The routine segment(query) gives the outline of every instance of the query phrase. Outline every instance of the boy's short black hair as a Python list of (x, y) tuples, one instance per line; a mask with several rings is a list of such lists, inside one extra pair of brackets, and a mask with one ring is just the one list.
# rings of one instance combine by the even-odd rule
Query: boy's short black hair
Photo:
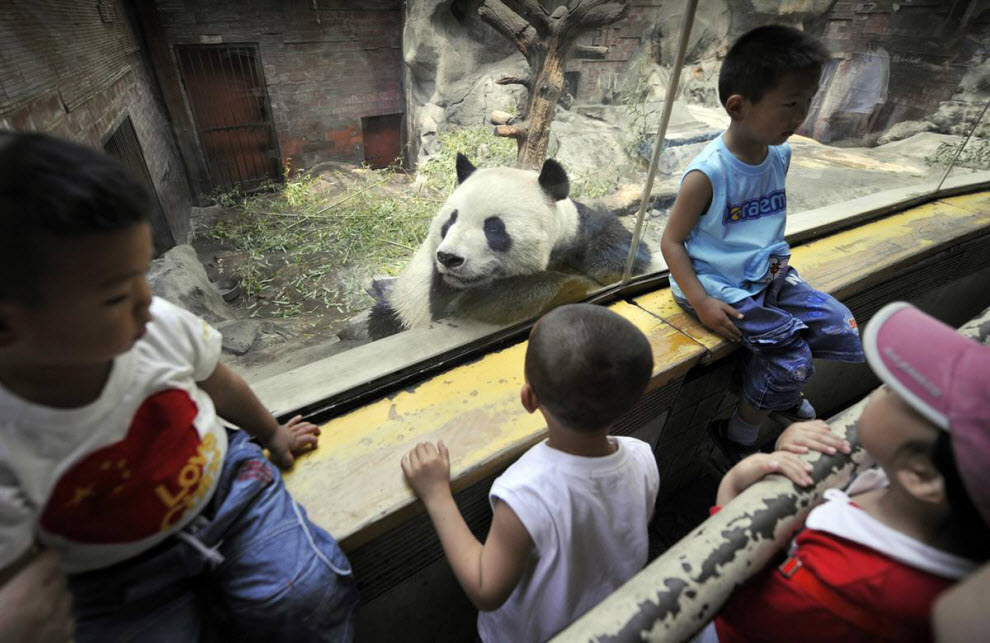
[(119, 161), (98, 150), (43, 134), (0, 131), (0, 299), (14, 299), (30, 305), (41, 305), (40, 281), (47, 266), (45, 240), (68, 239), (123, 229), (149, 220), (150, 197), (142, 183)]
[(781, 25), (768, 25), (751, 30), (736, 40), (729, 50), (721, 66), (718, 85), (720, 103), (724, 106), (731, 95), (738, 94), (753, 102), (758, 102), (767, 91), (771, 90), (785, 73), (822, 67), (831, 58), (827, 48), (816, 38), (797, 29)]
[(653, 361), (651, 348), (645, 336), (633, 324), (605, 308), (589, 304), (571, 304), (556, 308), (541, 319), (531, 332), (525, 360), (526, 377), (541, 406), (566, 426), (578, 431), (591, 431), (607, 427), (632, 407), (641, 396), (652, 373)]

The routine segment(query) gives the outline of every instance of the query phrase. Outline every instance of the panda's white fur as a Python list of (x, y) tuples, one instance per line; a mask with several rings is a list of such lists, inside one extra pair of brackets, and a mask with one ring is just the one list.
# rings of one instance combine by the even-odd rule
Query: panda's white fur
[[(405, 327), (423, 326), (431, 321), (429, 298), (424, 296), (423, 285), (431, 283), (434, 267), (445, 282), (454, 288), (483, 287), (498, 277), (536, 273), (547, 268), (552, 250), (557, 244), (570, 242), (577, 234), (578, 220), (576, 207), (570, 199), (553, 202), (537, 184), (538, 173), (512, 168), (498, 167), (477, 170), (451, 194), (432, 221), (427, 238), (393, 286), (391, 301)], [(497, 254), (489, 250), (483, 227), (485, 219), (494, 212), (510, 219), (505, 225), (511, 230), (512, 246), (507, 253)], [(444, 267), (437, 259), (437, 251), (450, 253), (466, 258), (463, 265), (453, 268)], [(458, 217), (441, 239), (441, 229), (456, 209)]]
[[(465, 157), (458, 155), (457, 170), (460, 183), (431, 222), (427, 236), (402, 273), (388, 284), (375, 284), (377, 303), (368, 320), (371, 338), (378, 338), (399, 330), (424, 326), (440, 316), (449, 316), (466, 307), (477, 308), (478, 294), (497, 302), (534, 302), (538, 309), (557, 295), (565, 282), (575, 277), (560, 278), (557, 263), (566, 263), (565, 270), (592, 284), (583, 274), (598, 279), (604, 265), (608, 274), (621, 271), (631, 236), (611, 214), (595, 213), (567, 198), (568, 182), (562, 166), (548, 159), (540, 173), (508, 167), (476, 169)], [(649, 251), (644, 248), (639, 270), (650, 269)], [(589, 246), (593, 255), (605, 247), (614, 257), (587, 256)], [(547, 270), (552, 277), (536, 278)]]

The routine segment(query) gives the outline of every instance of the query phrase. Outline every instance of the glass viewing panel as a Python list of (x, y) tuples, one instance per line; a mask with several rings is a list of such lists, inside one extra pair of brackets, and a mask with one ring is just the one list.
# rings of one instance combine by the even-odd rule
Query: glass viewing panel
[[(990, 180), (990, 121), (987, 116), (990, 97), (983, 95), (963, 95), (958, 98), (963, 114), (958, 127), (959, 134), (947, 139), (938, 146), (932, 156), (936, 165), (940, 170), (939, 180), (943, 188), (948, 188), (963, 184)], [(982, 99), (982, 106), (977, 102)], [(968, 135), (961, 135), (965, 131)]]
[[(412, 362), (586, 295), (619, 280), (626, 258), (680, 33), (683, 6), (658, 2), (635, 3), (616, 23), (584, 31), (567, 59), (546, 153), (562, 168), (544, 166), (544, 182), (485, 172), (485, 168), (517, 164), (517, 140), (493, 135), (527, 125), (528, 65), (514, 44), (481, 19), (470, 2), (454, 2), (443, 17), (402, 30), (406, 103), (401, 155), (390, 169), (326, 162), (285, 166), (285, 184), (270, 192), (214, 194), (221, 211), (196, 242), (211, 271), (231, 287), (228, 295), (238, 316), (264, 321), (249, 352), (224, 358), (255, 382), (354, 348), (363, 351), (353, 363), (368, 370), (407, 351)], [(989, 19), (983, 13), (951, 11), (947, 2), (882, 11), (847, 3), (804, 3), (805, 12), (776, 15), (776, 3), (766, 3), (762, 23), (795, 23), (822, 40), (831, 53), (804, 123), (788, 142), (793, 150), (786, 185), (788, 215), (823, 209), (822, 218), (856, 213), (855, 198), (888, 195), (892, 202), (931, 191), (990, 96), (983, 47)], [(685, 167), (730, 123), (718, 97), (718, 72), (728, 46), (753, 20), (706, 14), (703, 6), (693, 24), (678, 92), (649, 205), (634, 275), (665, 270), (659, 242)], [(985, 120), (951, 176), (988, 170)], [(379, 156), (393, 144), (398, 120), (357, 128)], [(460, 152), (478, 169), (459, 191), (456, 157)], [(379, 354), (367, 347), (382, 339), (389, 343)], [(263, 44), (258, 52), (267, 74), (270, 67)], [(929, 37), (934, 26), (944, 35), (936, 44)], [(422, 20), (408, 7), (406, 21)], [(549, 11), (567, 2), (543, 2)]]

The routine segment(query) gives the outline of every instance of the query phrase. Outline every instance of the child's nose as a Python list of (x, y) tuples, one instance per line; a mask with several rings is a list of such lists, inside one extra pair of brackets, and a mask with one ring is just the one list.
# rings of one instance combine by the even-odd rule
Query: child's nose
[(141, 322), (145, 323), (151, 320), (150, 310), (150, 306), (152, 298), (152, 293), (149, 285), (146, 279), (141, 279), (137, 287), (138, 291), (135, 301), (135, 306), (137, 315)]

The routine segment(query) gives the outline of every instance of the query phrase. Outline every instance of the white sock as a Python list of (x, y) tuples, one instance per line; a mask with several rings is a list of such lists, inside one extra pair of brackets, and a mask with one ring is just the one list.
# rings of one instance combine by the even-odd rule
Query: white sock
[(739, 415), (737, 410), (733, 414), (728, 424), (727, 431), (727, 435), (728, 439), (739, 444), (747, 446), (755, 444), (759, 436), (760, 424), (753, 425), (743, 420)]

